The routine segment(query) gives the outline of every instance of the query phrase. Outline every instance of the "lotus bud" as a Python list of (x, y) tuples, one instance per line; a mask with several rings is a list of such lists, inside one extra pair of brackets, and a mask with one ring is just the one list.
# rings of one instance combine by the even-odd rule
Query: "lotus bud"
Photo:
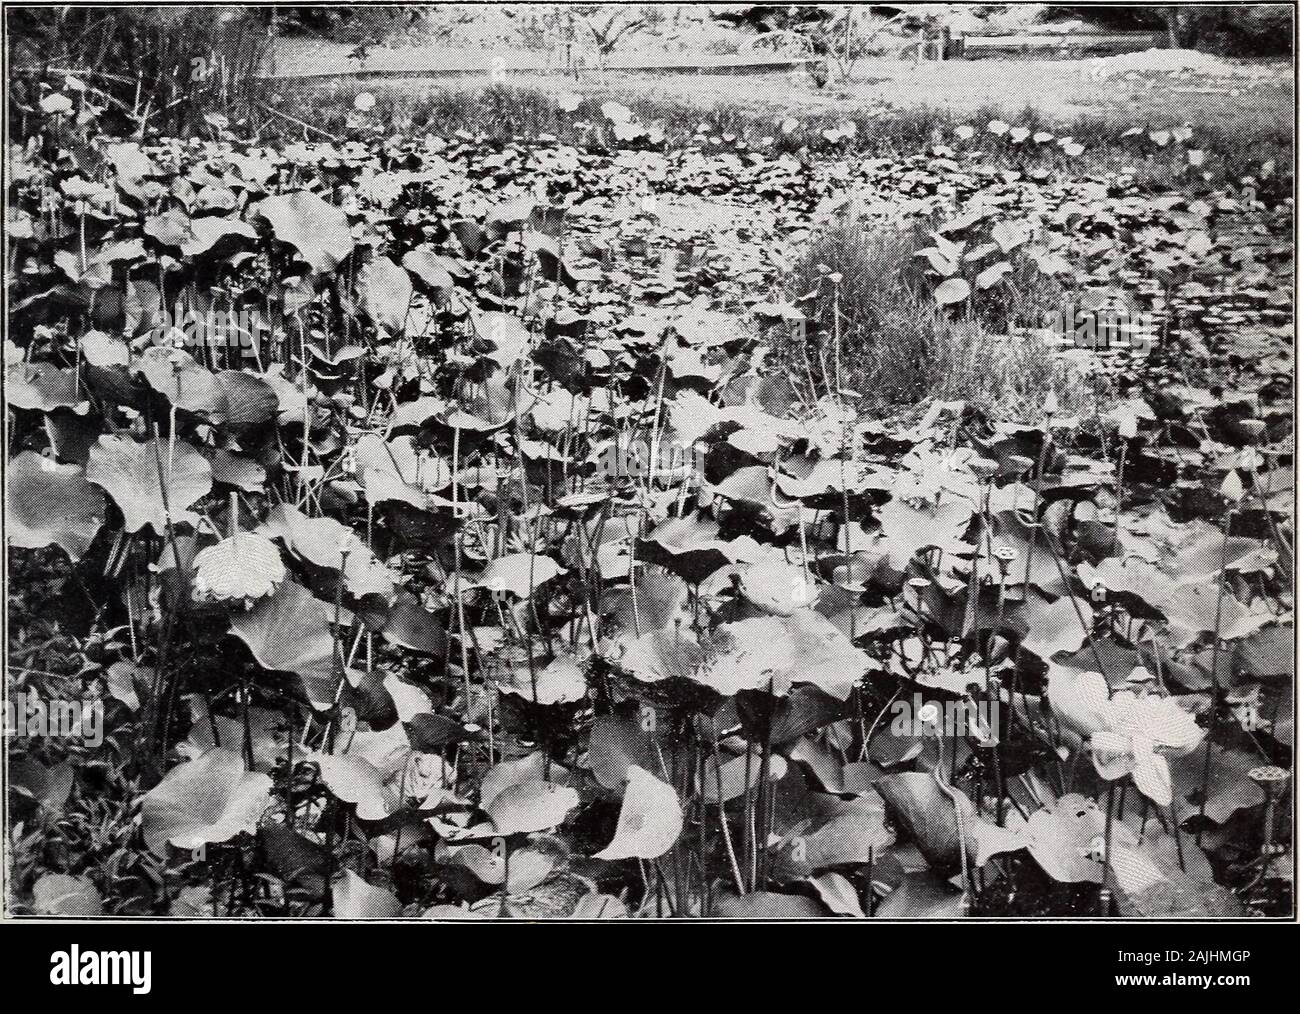
[(1138, 433), (1138, 421), (1136, 415), (1132, 413), (1127, 413), (1120, 419), (1118, 430), (1118, 434), (1122, 439), (1129, 440), (1135, 438)]
[[(974, 736), (978, 746), (984, 748), (997, 746), (998, 740), (996, 732), (979, 714), (975, 707), (971, 706), (968, 720), (970, 724), (969, 732)], [(968, 697), (967, 702), (969, 706), (974, 704)]]
[(1141, 684), (1156, 682), (1153, 674), (1142, 665), (1138, 665), (1132, 671), (1127, 678), (1128, 683)]
[(1059, 411), (1059, 405), (1054, 391), (1049, 391), (1044, 400), (1042, 407), (1043, 414), (1049, 418), (1054, 415)]
[(1257, 419), (1246, 419), (1240, 421), (1239, 426), (1249, 439), (1253, 441), (1257, 440), (1266, 432), (1266, 425), (1263, 420)]
[(1234, 505), (1238, 504), (1244, 496), (1245, 490), (1236, 469), (1229, 471), (1220, 487), (1220, 494)]
[(1008, 471), (1013, 475), (1017, 477), (1021, 476), (1029, 472), (1034, 466), (1034, 461), (1026, 456), (1018, 455), (1012, 455), (1007, 459), (1006, 466)]
[(1008, 657), (1011, 647), (1011, 642), (1007, 639), (998, 634), (992, 634), (988, 640), (986, 645), (990, 662), (994, 663), (999, 662)]

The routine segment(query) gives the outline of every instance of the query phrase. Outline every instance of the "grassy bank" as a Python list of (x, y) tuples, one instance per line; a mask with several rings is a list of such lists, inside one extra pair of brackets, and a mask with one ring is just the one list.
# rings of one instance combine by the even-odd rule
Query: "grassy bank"
[[(1086, 151), (1071, 161), (1073, 172), (1107, 171), (1135, 163), (1140, 173), (1146, 153), (1125, 133), (1135, 128), (1154, 130), (1190, 125), (1196, 147), (1206, 153), (1205, 169), (1230, 180), (1254, 174), (1269, 160), (1278, 168), (1271, 185), (1278, 197), (1291, 191), (1294, 104), (1291, 89), (1270, 83), (1196, 90), (1162, 80), (1139, 86), (1084, 81), (1050, 63), (1035, 63), (1045, 76), (1032, 88), (1024, 64), (988, 62), (977, 72), (962, 66), (956, 74), (981, 73), (980, 85), (954, 104), (951, 90), (935, 94), (922, 77), (906, 92), (896, 77), (875, 88), (870, 79), (817, 91), (784, 75), (643, 77), (612, 75), (606, 83), (551, 77), (516, 77), (511, 84), (493, 84), (487, 78), (308, 82), (281, 86), (278, 106), (335, 135), (347, 134), (356, 94), (369, 91), (377, 100), (368, 118), (393, 130), (428, 131), (444, 135), (463, 130), (495, 141), (551, 135), (568, 142), (584, 143), (594, 135), (574, 125), (600, 120), (599, 105), (611, 99), (629, 107), (640, 122), (660, 125), (668, 148), (689, 144), (705, 122), (713, 135), (732, 134), (754, 146), (771, 137), (770, 150), (907, 155), (967, 124), (980, 126), (993, 119), (1074, 138)], [(1016, 167), (1037, 163), (1048, 170), (1060, 169), (1061, 153), (1050, 146), (1031, 146), (1006, 161)], [(821, 132), (853, 121), (857, 134), (848, 145), (827, 143)], [(576, 113), (565, 112), (558, 100), (571, 92), (585, 100)], [(779, 124), (790, 117), (799, 121), (799, 129), (784, 132)], [(1062, 89), (1076, 101), (1058, 101)], [(277, 121), (292, 134), (294, 125)]]

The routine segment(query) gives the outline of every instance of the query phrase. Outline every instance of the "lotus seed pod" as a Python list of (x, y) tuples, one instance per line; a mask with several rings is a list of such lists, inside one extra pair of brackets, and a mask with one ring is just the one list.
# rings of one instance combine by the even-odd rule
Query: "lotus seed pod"
[(1282, 768), (1274, 765), (1265, 765), (1251, 769), (1248, 773), (1248, 778), (1257, 785), (1264, 789), (1266, 793), (1278, 790), (1290, 777), (1289, 772)]

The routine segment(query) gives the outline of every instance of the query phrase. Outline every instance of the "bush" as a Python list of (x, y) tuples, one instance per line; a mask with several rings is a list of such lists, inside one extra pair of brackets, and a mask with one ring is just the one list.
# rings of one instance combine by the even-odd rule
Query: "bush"
[(1235, 5), (1213, 8), (1207, 13), (1205, 29), (1212, 46), (1231, 55), (1282, 55), (1292, 53), (1293, 13), (1290, 5)]
[(1089, 4), (1085, 5), (1052, 5), (1046, 8), (1046, 19), (1078, 19), (1110, 31), (1149, 31), (1166, 33), (1171, 46), (1224, 52), (1229, 55), (1258, 56), (1290, 54), (1292, 47), (1292, 5), (1275, 4), (1106, 6)]
[(1171, 45), (1217, 51), (1244, 56), (1274, 55), (1290, 53), (1292, 40), (1291, 9), (1288, 5), (1174, 5), (1163, 9)]

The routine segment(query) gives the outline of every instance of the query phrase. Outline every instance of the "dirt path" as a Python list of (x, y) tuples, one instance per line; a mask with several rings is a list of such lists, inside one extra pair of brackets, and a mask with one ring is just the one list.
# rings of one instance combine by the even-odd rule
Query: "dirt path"
[(897, 108), (932, 107), (965, 113), (992, 106), (1013, 113), (1030, 105), (1049, 118), (1071, 119), (1080, 115), (1118, 113), (1133, 117), (1166, 120), (1175, 107), (1185, 118), (1222, 124), (1268, 116), (1289, 124), (1294, 107), (1290, 69), (1282, 64), (1258, 64), (1245, 69), (1264, 71), (1257, 75), (1211, 75), (1202, 73), (1132, 72), (1102, 76), (1096, 72), (1100, 65), (1088, 60), (995, 60), (927, 62), (872, 60), (861, 62), (851, 83), (818, 89), (807, 81), (793, 81), (786, 75), (771, 75), (747, 80), (743, 88), (730, 80), (714, 76), (666, 77), (643, 80), (638, 88), (703, 104), (724, 101), (759, 108), (797, 107), (825, 111), (847, 102), (855, 106), (879, 102)]

